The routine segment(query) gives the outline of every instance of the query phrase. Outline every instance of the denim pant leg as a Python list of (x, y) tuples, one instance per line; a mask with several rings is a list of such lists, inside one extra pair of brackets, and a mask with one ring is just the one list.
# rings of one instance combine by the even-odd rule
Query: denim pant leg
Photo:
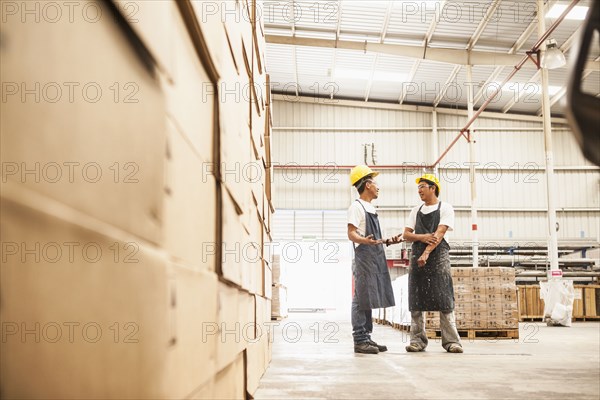
[[(371, 316), (371, 310), (360, 310), (359, 307), (358, 301), (356, 296), (354, 296), (352, 302), (351, 314), (351, 318), (353, 333), (354, 343), (357, 344), (363, 343), (369, 340), (369, 333), (367, 330), (367, 322), (370, 319), (366, 318)], [(372, 325), (372, 319), (371, 321), (371, 327)]]
[(440, 326), (442, 338), (442, 345), (444, 349), (448, 350), (448, 347), (452, 344), (456, 344), (461, 345), (460, 337), (457, 330), (456, 326), (455, 317), (454, 311), (440, 311)]
[(373, 325), (372, 310), (370, 309), (368, 310), (366, 310), (365, 313), (366, 319), (365, 328), (368, 334), (368, 338), (369, 340), (371, 339), (371, 335), (373, 331)]
[(411, 320), (410, 339), (410, 343), (418, 346), (422, 349), (426, 348), (428, 344), (428, 339), (426, 335), (425, 326), (425, 322), (424, 313), (421, 311), (411, 311)]

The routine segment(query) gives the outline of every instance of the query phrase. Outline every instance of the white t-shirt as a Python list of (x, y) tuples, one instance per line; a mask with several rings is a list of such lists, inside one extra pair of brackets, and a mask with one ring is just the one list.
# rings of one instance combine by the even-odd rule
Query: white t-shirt
[[(448, 226), (447, 232), (453, 231), (454, 224), (455, 214), (453, 207), (449, 203), (442, 201), (440, 209), (440, 220), (439, 224)], [(422, 204), (421, 212), (424, 214), (428, 214), (432, 212), (437, 210), (439, 204), (435, 204), (430, 206), (424, 205), (424, 203), (421, 203), (413, 208), (410, 213), (408, 220), (405, 226), (414, 230), (416, 226), (416, 219), (418, 211)], [(447, 233), (444, 236), (447, 242), (449, 241), (449, 234)]]
[[(352, 225), (358, 228), (358, 233), (365, 237), (366, 225), (366, 221), (365, 210), (370, 213), (376, 214), (376, 209), (371, 203), (358, 199), (358, 201), (353, 201), (351, 205), (348, 209), (347, 216), (347, 223)], [(364, 206), (364, 210), (360, 205)]]

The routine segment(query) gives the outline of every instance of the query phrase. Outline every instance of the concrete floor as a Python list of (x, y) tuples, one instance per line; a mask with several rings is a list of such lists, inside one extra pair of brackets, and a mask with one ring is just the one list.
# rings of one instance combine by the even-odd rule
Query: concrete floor
[(450, 354), (444, 351), (439, 340), (431, 340), (425, 353), (407, 354), (403, 348), (408, 342), (407, 334), (386, 326), (375, 325), (373, 339), (388, 346), (390, 351), (376, 355), (353, 354), (351, 330), (348, 320), (326, 324), (333, 319), (325, 314), (291, 314), (290, 318), (283, 320), (274, 330), (273, 359), (255, 395), (256, 399), (539, 399), (600, 399), (600, 322), (577, 322), (571, 327), (548, 327), (542, 323), (521, 323), (519, 340), (483, 340), (463, 341), (465, 354)]

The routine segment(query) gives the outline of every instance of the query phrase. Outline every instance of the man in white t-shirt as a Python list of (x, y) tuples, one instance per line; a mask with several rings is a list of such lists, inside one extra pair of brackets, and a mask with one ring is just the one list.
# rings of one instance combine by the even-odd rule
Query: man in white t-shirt
[(418, 193), (423, 203), (413, 208), (411, 212), (403, 234), (404, 240), (413, 242), (409, 270), (409, 308), (411, 315), (410, 344), (405, 348), (409, 352), (417, 352), (424, 351), (427, 346), (428, 341), (425, 330), (425, 321), (423, 313), (427, 311), (439, 311), (442, 345), (447, 352), (454, 353), (463, 353), (462, 347), (456, 327), (454, 312), (454, 293), (450, 268), (449, 248), (446, 233), (454, 228), (454, 210), (451, 205), (438, 199), (441, 187), (438, 178), (431, 174), (426, 174), (416, 180), (418, 187)]
[(391, 307), (395, 305), (391, 281), (384, 250), (383, 244), (388, 245), (401, 242), (401, 234), (389, 239), (383, 240), (376, 210), (371, 201), (377, 198), (379, 190), (377, 183), (374, 178), (379, 174), (364, 165), (360, 165), (353, 168), (350, 177), (351, 184), (355, 186), (360, 196), (348, 209), (348, 237), (353, 243), (354, 250), (353, 273), (355, 285), (355, 290), (352, 302), (351, 315), (353, 331), (354, 349), (355, 353), (376, 354), (387, 350), (386, 346), (378, 344), (371, 339), (372, 326), (372, 309)]

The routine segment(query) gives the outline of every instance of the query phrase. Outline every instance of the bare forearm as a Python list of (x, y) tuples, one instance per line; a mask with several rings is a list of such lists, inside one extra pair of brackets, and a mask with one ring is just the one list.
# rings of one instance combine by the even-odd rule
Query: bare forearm
[(416, 242), (421, 240), (420, 235), (410, 231), (406, 230), (405, 230), (403, 234), (403, 237), (405, 241), (410, 242)]

